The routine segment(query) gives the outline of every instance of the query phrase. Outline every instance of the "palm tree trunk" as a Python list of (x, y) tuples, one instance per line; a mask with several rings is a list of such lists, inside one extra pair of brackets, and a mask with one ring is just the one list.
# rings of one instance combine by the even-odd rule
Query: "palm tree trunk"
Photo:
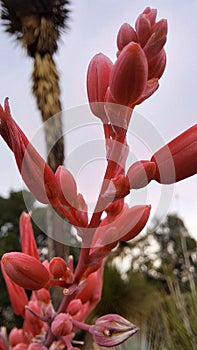
[(32, 90), (37, 100), (37, 104), (42, 114), (42, 119), (44, 124), (47, 152), (48, 162), (51, 168), (55, 171), (59, 165), (62, 165), (64, 161), (64, 147), (62, 131), (61, 108), (61, 103), (59, 99), (60, 94), (59, 83), (59, 75), (56, 68), (55, 62), (50, 54), (41, 55), (36, 52), (34, 62), (34, 68), (32, 76), (33, 84)]
[[(36, 98), (38, 107), (42, 114), (43, 125), (44, 125), (47, 154), (47, 161), (51, 168), (55, 171), (59, 165), (62, 165), (64, 161), (64, 148), (61, 113), (61, 103), (59, 99), (60, 94), (59, 83), (59, 77), (54, 60), (50, 54), (46, 54), (42, 55), (36, 52), (34, 59), (34, 68), (32, 76), (33, 84), (32, 91)], [(65, 226), (62, 219), (55, 213), (53, 209), (49, 207), (47, 211), (47, 229), (49, 258), (57, 255), (65, 258), (68, 254), (68, 248), (61, 243), (58, 242), (58, 238), (61, 234), (65, 236)]]

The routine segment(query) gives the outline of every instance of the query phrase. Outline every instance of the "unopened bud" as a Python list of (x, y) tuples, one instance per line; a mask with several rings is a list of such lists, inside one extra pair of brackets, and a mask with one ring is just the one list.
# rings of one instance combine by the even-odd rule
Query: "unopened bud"
[(142, 49), (139, 44), (132, 42), (123, 48), (117, 60), (112, 69), (111, 77), (110, 82), (110, 88), (112, 95), (116, 102), (125, 105), (131, 104), (139, 99), (146, 85), (148, 74), (148, 66), (146, 57)]
[(59, 166), (56, 171), (55, 174), (56, 179), (59, 187), (59, 197), (62, 203), (66, 205), (67, 206), (72, 206), (75, 199), (77, 195), (77, 187), (76, 182), (72, 174), (63, 166)]
[(120, 51), (128, 44), (131, 42), (137, 42), (138, 40), (135, 30), (127, 23), (124, 23), (120, 28), (117, 37), (117, 46)]
[(156, 170), (154, 178), (156, 181), (162, 184), (171, 184), (180, 181), (197, 173), (197, 124), (196, 124), (178, 136), (170, 142), (155, 153), (151, 159), (151, 162), (154, 162), (156, 165)]
[(129, 179), (130, 188), (133, 189), (137, 189), (145, 187), (154, 177), (156, 169), (155, 163), (154, 162), (146, 161), (137, 161), (136, 163), (132, 164), (128, 170), (127, 175), (128, 181)]
[(70, 315), (65, 313), (61, 313), (56, 316), (51, 325), (51, 330), (54, 335), (58, 337), (61, 336), (65, 336), (69, 334), (72, 330), (73, 326), (72, 323), (72, 319)]
[(17, 284), (25, 289), (36, 290), (43, 288), (49, 280), (49, 274), (46, 268), (42, 264), (42, 263), (35, 258), (26, 254), (17, 252), (10, 252), (12, 253), (7, 253), (3, 255), (2, 259), (2, 263), (6, 272), (11, 279)]
[(99, 53), (93, 57), (90, 63), (88, 68), (87, 79), (87, 87), (88, 97), (91, 109), (93, 114), (101, 119), (105, 123), (107, 123), (107, 118), (104, 109), (105, 94), (109, 85), (109, 81), (112, 67), (113, 65), (111, 61), (108, 57), (101, 53)]

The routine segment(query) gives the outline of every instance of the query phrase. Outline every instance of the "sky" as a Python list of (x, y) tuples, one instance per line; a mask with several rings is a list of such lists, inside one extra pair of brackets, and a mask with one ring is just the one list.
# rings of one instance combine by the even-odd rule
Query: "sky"
[[(158, 9), (158, 19), (164, 18), (168, 19), (168, 40), (166, 45), (167, 59), (167, 64), (165, 72), (160, 82), (160, 88), (152, 97), (136, 108), (136, 117), (141, 121), (145, 119), (152, 130), (167, 142), (188, 128), (196, 123), (197, 113), (196, 109), (197, 49), (196, 40), (197, 25), (196, 18), (197, 4), (196, 0), (181, 1), (169, 0), (154, 0), (150, 1), (140, 0), (93, 0), (73, 0), (70, 7), (71, 11), (68, 31), (63, 34), (59, 43), (59, 51), (55, 58), (61, 77), (60, 81), (61, 87), (61, 99), (64, 110), (77, 110), (78, 106), (83, 106), (87, 104), (86, 84), (86, 74), (89, 61), (97, 52), (102, 52), (109, 56), (113, 62), (116, 57), (116, 37), (118, 30), (122, 23), (127, 22), (133, 26), (138, 15), (148, 6)], [(0, 103), (3, 103), (4, 97), (9, 96), (13, 116), (30, 140), (34, 139), (40, 128), (41, 122), (40, 115), (37, 109), (35, 100), (31, 93), (31, 74), (33, 62), (31, 58), (27, 58), (24, 50), (12, 38), (5, 34), (1, 22), (0, 27)], [(196, 175), (191, 178), (180, 182), (171, 188), (163, 187), (160, 191), (156, 185), (151, 196), (155, 197), (155, 191), (159, 191), (158, 197), (163, 198), (168, 197), (165, 213), (177, 212), (184, 221), (190, 233), (197, 238), (197, 201), (196, 197), (197, 179)], [(0, 138), (0, 196), (7, 196), (10, 190), (19, 190), (23, 187), (13, 156), (5, 143)], [(135, 155), (143, 158), (143, 147), (139, 146), (136, 138), (134, 144), (142, 151)], [(153, 209), (153, 218), (157, 213), (159, 198)], [(95, 186), (93, 182), (86, 184), (86, 189)], [(147, 195), (149, 200), (151, 191)], [(85, 184), (80, 186), (85, 189)], [(85, 172), (81, 171), (84, 177)]]

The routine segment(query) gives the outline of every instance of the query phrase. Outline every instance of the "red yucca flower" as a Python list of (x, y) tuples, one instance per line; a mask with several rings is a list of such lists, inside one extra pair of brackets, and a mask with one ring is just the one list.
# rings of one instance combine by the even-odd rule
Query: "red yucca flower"
[(37, 290), (42, 288), (48, 283), (49, 279), (49, 274), (47, 270), (42, 263), (35, 258), (31, 256), (24, 253), (16, 252), (10, 252), (12, 253), (7, 253), (2, 256), (1, 262), (6, 272), (10, 279), (23, 288), (33, 290)]

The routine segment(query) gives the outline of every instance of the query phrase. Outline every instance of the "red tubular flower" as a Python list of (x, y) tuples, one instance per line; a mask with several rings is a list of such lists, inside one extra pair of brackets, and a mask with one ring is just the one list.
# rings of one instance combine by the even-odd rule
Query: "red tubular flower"
[(25, 289), (36, 290), (43, 288), (49, 280), (49, 274), (47, 270), (40, 261), (33, 257), (29, 255), (23, 253), (15, 252), (10, 252), (12, 253), (7, 253), (3, 255), (2, 259), (2, 263), (3, 267), (10, 278), (17, 284)]
[(171, 184), (179, 181), (196, 174), (197, 172), (197, 124), (196, 124), (190, 128), (177, 137), (159, 150), (155, 153), (151, 159), (151, 162), (154, 162), (156, 165), (156, 172), (153, 178), (158, 182), (162, 184)]
[(10, 301), (15, 314), (20, 316), (24, 317), (25, 311), (25, 307), (28, 303), (28, 299), (25, 290), (17, 284), (12, 281), (9, 277), (4, 267), (4, 265), (1, 260), (1, 267), (2, 273), (6, 283)]
[(5, 99), (5, 106), (4, 111), (0, 104), (0, 134), (13, 152), (15, 157), (18, 168), (24, 181), (37, 200), (41, 202), (47, 204), (50, 202), (52, 205), (56, 202), (58, 195), (58, 187), (56, 181), (55, 176), (51, 169), (44, 160), (35, 149), (28, 140), (22, 131), (16, 123), (11, 117), (9, 108), (8, 99)]
[(135, 31), (128, 23), (124, 23), (120, 28), (117, 37), (117, 46), (120, 52), (127, 44), (129, 44), (131, 42), (138, 42), (138, 39)]
[(63, 276), (67, 269), (67, 267), (66, 263), (64, 259), (60, 257), (53, 257), (49, 264), (49, 269), (54, 278), (61, 278)]
[(88, 68), (87, 79), (87, 87), (88, 97), (91, 109), (93, 114), (98, 117), (104, 122), (107, 123), (107, 118), (104, 109), (105, 94), (109, 85), (109, 81), (112, 68), (113, 64), (109, 58), (103, 54), (99, 53), (93, 57), (90, 63)]
[(146, 161), (138, 161), (133, 164), (132, 164), (128, 170), (126, 175), (128, 179), (130, 186), (128, 186), (132, 189), (137, 189), (145, 187), (154, 177), (156, 169), (155, 163), (154, 162)]
[(137, 100), (139, 99), (143, 92), (145, 88), (148, 76), (148, 66), (146, 57), (142, 49), (139, 44), (132, 42), (123, 48), (117, 60), (112, 69), (111, 77), (110, 82), (110, 89), (113, 97), (117, 103), (125, 105), (133, 104)]
[(31, 223), (31, 215), (24, 212), (23, 212), (20, 217), (19, 222), (19, 226), (20, 236), (21, 242), (22, 252), (32, 256), (38, 260), (40, 259), (38, 250), (34, 236), (34, 235)]
[(111, 250), (116, 246), (119, 241), (128, 241), (132, 239), (138, 235), (142, 230), (147, 222), (150, 214), (150, 205), (140, 205), (129, 208), (126, 204), (121, 213), (109, 224), (105, 226), (100, 226), (96, 231), (92, 243), (90, 251), (90, 259), (96, 262), (108, 255)]
[(93, 336), (93, 338), (96, 344), (100, 346), (107, 347), (113, 347), (119, 345), (132, 336), (140, 329), (122, 317), (118, 315), (114, 314), (110, 314), (101, 317), (97, 319), (96, 323), (94, 325), (90, 326), (89, 331)]

